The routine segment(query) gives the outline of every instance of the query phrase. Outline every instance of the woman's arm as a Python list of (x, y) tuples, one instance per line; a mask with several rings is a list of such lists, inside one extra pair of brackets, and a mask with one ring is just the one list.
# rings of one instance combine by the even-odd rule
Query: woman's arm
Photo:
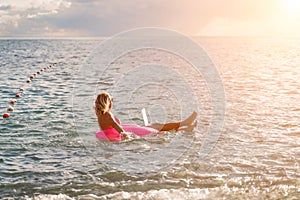
[(115, 130), (117, 130), (121, 135), (123, 131), (124, 132), (125, 132), (120, 124), (116, 122), (116, 121), (111, 113), (109, 113), (110, 119), (109, 118), (110, 123)]

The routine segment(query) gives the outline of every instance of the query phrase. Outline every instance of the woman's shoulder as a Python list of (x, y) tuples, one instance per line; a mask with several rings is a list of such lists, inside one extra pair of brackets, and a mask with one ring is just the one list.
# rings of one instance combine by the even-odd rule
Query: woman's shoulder
[(105, 112), (107, 113), (102, 113), (97, 115), (99, 119), (100, 118), (107, 119), (113, 118), (113, 114), (109, 112)]

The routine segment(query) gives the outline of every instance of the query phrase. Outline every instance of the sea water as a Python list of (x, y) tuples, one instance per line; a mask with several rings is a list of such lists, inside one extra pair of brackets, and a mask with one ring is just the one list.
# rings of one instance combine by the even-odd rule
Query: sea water
[[(89, 66), (93, 60), (93, 52), (104, 39), (37, 39), (33, 40), (11, 39), (0, 39), (0, 110), (4, 113), (21, 86), (25, 89), (15, 105), (10, 118), (0, 120), (0, 198), (57, 199), (87, 198), (92, 199), (294, 199), (300, 198), (300, 105), (300, 38), (241, 38), (201, 37), (194, 38), (206, 51), (219, 71), (226, 97), (226, 112), (223, 129), (209, 154), (204, 159), (199, 153), (212, 116), (210, 92), (203, 78), (192, 73), (190, 63), (169, 52), (147, 49), (131, 52), (116, 59), (111, 65), (111, 69), (105, 74), (94, 74), (95, 78), (88, 81), (79, 78), (81, 69), (85, 68), (86, 72), (94, 73)], [(112, 93), (114, 98), (113, 113), (125, 123), (143, 124), (141, 108), (146, 108), (150, 122), (163, 122), (180, 120), (186, 117), (194, 110), (198, 111), (198, 127), (192, 132), (172, 132), (116, 143), (98, 141), (93, 133), (99, 129), (93, 109), (93, 101), (98, 92), (107, 90)], [(123, 68), (133, 65), (145, 67), (132, 70), (113, 83), (110, 78)], [(54, 65), (35, 77), (30, 84), (25, 83), (30, 75), (49, 65)], [(187, 96), (197, 88), (196, 99), (190, 102), (179, 95)], [(192, 91), (186, 90), (185, 85), (192, 85)], [(77, 105), (85, 105), (87, 109), (83, 111)], [(172, 67), (180, 70), (173, 74)], [(82, 101), (85, 96), (90, 98)], [(141, 80), (148, 84), (141, 84)]]

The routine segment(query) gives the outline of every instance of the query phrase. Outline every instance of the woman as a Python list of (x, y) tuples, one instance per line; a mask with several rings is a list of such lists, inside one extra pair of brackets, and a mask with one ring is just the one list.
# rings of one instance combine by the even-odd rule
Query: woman
[(112, 98), (109, 93), (104, 92), (98, 95), (95, 102), (95, 110), (98, 121), (99, 126), (102, 131), (96, 133), (96, 136), (100, 139), (106, 138), (112, 141), (119, 141), (127, 137), (126, 136), (125, 132), (132, 132), (139, 136), (143, 136), (155, 133), (162, 131), (168, 131), (173, 130), (177, 131), (180, 130), (191, 131), (197, 126), (197, 122), (194, 122), (197, 116), (197, 112), (193, 112), (187, 119), (179, 122), (172, 122), (163, 124), (159, 123), (150, 124), (144, 127), (136, 125), (130, 125), (124, 124), (123, 126), (118, 118), (117, 118), (110, 112), (112, 108), (113, 104)]

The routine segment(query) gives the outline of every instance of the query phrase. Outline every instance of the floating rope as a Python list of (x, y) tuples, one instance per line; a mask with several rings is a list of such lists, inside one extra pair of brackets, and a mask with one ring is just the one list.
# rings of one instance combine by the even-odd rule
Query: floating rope
[[(41, 69), (35, 73), (34, 73), (31, 75), (29, 77), (26, 81), (27, 84), (32, 82), (32, 81), (36, 76), (41, 74), (44, 71), (46, 71), (54, 67), (56, 63), (52, 64), (47, 67)], [(8, 102), (11, 104), (7, 107), (7, 111), (9, 111), (5, 113), (3, 113), (2, 117), (4, 118), (8, 118), (10, 117), (10, 113), (9, 112), (13, 112), (14, 110), (14, 106), (16, 105), (17, 101), (16, 99), (12, 99)], [(15, 94), (15, 98), (20, 98), (22, 97), (22, 93), (26, 90), (22, 87), (20, 88), (19, 89), (19, 93), (17, 93)]]

